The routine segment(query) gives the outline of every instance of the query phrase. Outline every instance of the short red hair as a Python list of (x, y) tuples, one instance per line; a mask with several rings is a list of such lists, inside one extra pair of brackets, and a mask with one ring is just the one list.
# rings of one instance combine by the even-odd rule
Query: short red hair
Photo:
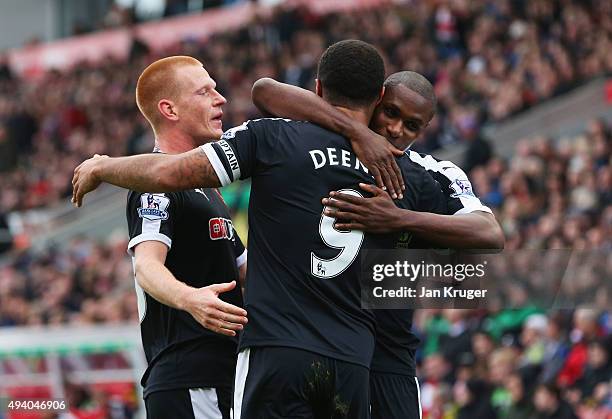
[(180, 67), (195, 65), (202, 67), (202, 63), (193, 57), (187, 56), (172, 56), (157, 60), (151, 64), (143, 71), (138, 80), (136, 88), (136, 102), (139, 109), (151, 125), (155, 131), (162, 120), (162, 116), (158, 110), (158, 102), (163, 99), (173, 100), (180, 89), (180, 80), (176, 77), (177, 71)]

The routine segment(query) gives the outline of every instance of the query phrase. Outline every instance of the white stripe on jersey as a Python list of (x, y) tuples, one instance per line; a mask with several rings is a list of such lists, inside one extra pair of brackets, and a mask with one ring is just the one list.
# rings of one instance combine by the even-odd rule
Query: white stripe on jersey
[(147, 305), (146, 294), (144, 290), (137, 281), (136, 276), (135, 257), (131, 257), (134, 276), (134, 281), (135, 289), (137, 297), (137, 306), (139, 318), (139, 324), (142, 323), (146, 316), (147, 312)]
[(218, 403), (217, 393), (215, 388), (196, 388), (194, 389), (189, 389), (190, 398), (195, 419), (222, 419), (222, 415)]
[[(167, 236), (159, 232), (159, 226), (157, 231), (151, 231), (144, 233), (144, 220), (143, 221), (143, 233), (136, 236), (129, 241), (127, 251), (130, 256), (134, 256), (134, 252), (133, 249), (140, 243), (147, 241), (158, 241), (164, 243), (170, 249), (172, 245), (172, 240)], [(161, 224), (161, 220), (154, 221), (152, 222), (146, 219), (147, 223), (157, 223)]]
[[(439, 162), (434, 158), (430, 155), (422, 155), (418, 153), (411, 150), (407, 150), (406, 153), (411, 160), (416, 163), (420, 165), (429, 171), (440, 172), (438, 164)], [(454, 165), (453, 163), (447, 162), (449, 163)]]
[[(458, 184), (460, 182), (471, 190), (471, 183), (463, 170), (453, 163), (449, 161), (438, 161), (430, 155), (423, 155), (408, 149), (406, 153), (411, 160), (429, 171), (437, 173), (443, 176), (448, 180), (450, 185)], [(460, 200), (462, 208), (456, 211), (454, 215), (465, 214), (477, 211), (493, 213), (488, 207), (483, 205), (479, 198), (472, 193), (458, 193), (453, 196)], [(444, 193), (449, 192), (445, 190)]]
[(199, 147), (205, 152), (222, 186), (226, 186), (232, 183), (222, 163), (210, 142)]
[(245, 348), (238, 355), (236, 369), (234, 388), (233, 411), (233, 415), (232, 419), (241, 419), (242, 405), (245, 387), (248, 374), (249, 366), (250, 348)]
[(235, 181), (240, 179), (241, 175), (240, 167), (238, 162), (237, 157), (232, 148), (225, 140), (225, 135), (222, 139), (216, 142), (217, 145), (225, 155), (227, 161), (230, 168), (232, 172), (232, 179)]
[(415, 377), (414, 376), (417, 390), (417, 400), (419, 412), (419, 419), (422, 419), (422, 409), (421, 405), (420, 388), (419, 383), (417, 377)]
[(247, 262), (247, 249), (244, 250), (244, 251), (236, 260), (237, 267), (241, 267), (243, 265)]

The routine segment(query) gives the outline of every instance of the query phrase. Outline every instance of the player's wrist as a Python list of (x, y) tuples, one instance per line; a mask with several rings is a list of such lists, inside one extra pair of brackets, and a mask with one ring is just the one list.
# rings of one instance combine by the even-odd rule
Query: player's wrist
[(195, 306), (194, 301), (194, 293), (195, 289), (191, 287), (187, 286), (182, 286), (176, 294), (176, 299), (175, 304), (178, 309), (184, 311), (191, 313)]
[(414, 228), (415, 222), (415, 218), (417, 218), (418, 214), (416, 211), (406, 210), (407, 209), (394, 208), (393, 212), (389, 218), (389, 221), (393, 231), (410, 231)]
[(368, 128), (362, 124), (350, 119), (346, 121), (346, 125), (341, 129), (341, 134), (347, 138), (352, 142), (350, 143), (366, 146), (371, 139), (371, 134)]
[(104, 181), (104, 179), (106, 171), (106, 165), (107, 167), (106, 161), (109, 158), (97, 158), (95, 159), (94, 160), (94, 164), (92, 169), (91, 172), (94, 179), (95, 180), (100, 182)]

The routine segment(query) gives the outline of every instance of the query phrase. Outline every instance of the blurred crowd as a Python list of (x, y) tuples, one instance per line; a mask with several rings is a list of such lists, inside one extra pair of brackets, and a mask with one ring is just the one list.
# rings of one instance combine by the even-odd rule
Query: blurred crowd
[(124, 233), (103, 243), (83, 238), (74, 238), (69, 243), (46, 248), (42, 253), (38, 252), (23, 251), (12, 255), (11, 263), (0, 267), (0, 327), (26, 325), (95, 324), (103, 323), (107, 324), (138, 320), (137, 306), (131, 262), (127, 256), (127, 243)]
[(586, 309), (549, 311), (545, 313), (534, 307), (526, 307), (519, 310), (501, 310), (497, 312), (470, 310), (419, 310), (417, 323), (424, 342), (421, 355), (419, 371), (423, 417), (429, 419), (606, 419), (612, 418), (612, 330), (609, 314)]
[[(416, 328), (423, 340), (419, 363), (419, 375), (423, 382), (421, 391), (425, 417), (429, 419), (460, 419), (483, 418), (514, 419), (612, 419), (612, 295), (610, 285), (612, 271), (612, 127), (594, 118), (579, 136), (553, 141), (546, 138), (529, 138), (520, 140), (510, 161), (495, 157), (469, 171), (476, 194), (493, 209), (506, 235), (506, 261), (517, 249), (572, 249), (575, 260), (571, 261), (563, 286), (569, 294), (581, 295), (590, 307), (573, 310), (543, 310), (535, 304), (531, 292), (519, 292), (515, 297), (525, 302), (520, 309), (462, 310), (417, 310)], [(537, 268), (525, 274), (522, 282), (537, 288)], [(541, 264), (546, 264), (547, 257), (541, 257)], [(509, 284), (517, 278), (507, 276)], [(558, 291), (550, 289), (549, 295)]]
[[(188, 40), (162, 53), (192, 55), (201, 59), (228, 100), (223, 118), (226, 129), (258, 115), (249, 98), (252, 81), (267, 76), (311, 89), (319, 56), (325, 46), (337, 40), (354, 37), (375, 43), (385, 55), (388, 73), (408, 68), (423, 73), (434, 83), (439, 101), (438, 114), (418, 148), (427, 152), (450, 143), (467, 141), (481, 149), (464, 166), (479, 197), (495, 212), (507, 237), (506, 249), (570, 249), (603, 252), (603, 257), (581, 265), (577, 275), (587, 285), (592, 277), (612, 278), (612, 264), (605, 257), (612, 249), (612, 129), (599, 119), (589, 121), (583, 133), (570, 139), (527, 138), (520, 141), (511, 160), (498, 158), (481, 137), (480, 128), (486, 122), (499, 120), (564, 91), (585, 80), (612, 71), (612, 2), (560, 0), (520, 1), (451, 1), (437, 0), (399, 4), (375, 10), (317, 16), (303, 8), (279, 7), (271, 16), (261, 15), (240, 31), (216, 35), (206, 41)], [(415, 327), (423, 342), (418, 354), (424, 417), (431, 419), (571, 419), (612, 418), (612, 322), (609, 305), (602, 303), (597, 310), (545, 310), (529, 304), (519, 310), (418, 310)], [(49, 206), (69, 196), (73, 168), (83, 159), (97, 153), (113, 155), (131, 154), (150, 150), (154, 139), (134, 106), (135, 78), (156, 56), (136, 40), (129, 61), (80, 66), (67, 73), (52, 72), (36, 83), (22, 81), (0, 62), (0, 220), (4, 212)], [(9, 264), (0, 267), (0, 326), (138, 321), (130, 260), (126, 257), (126, 235), (113, 236), (103, 243), (80, 237), (37, 253), (24, 249), (13, 250)], [(228, 202), (238, 217), (244, 217), (248, 186), (230, 190)], [(596, 295), (609, 303), (612, 295)]]
[[(612, 297), (609, 286), (612, 274), (612, 127), (599, 119), (588, 121), (585, 131), (573, 138), (563, 138), (556, 141), (546, 138), (527, 138), (520, 141), (511, 159), (505, 160), (494, 156), (484, 164), (478, 165), (469, 172), (475, 191), (484, 203), (494, 210), (506, 236), (506, 253), (521, 249), (571, 249), (577, 258), (570, 274), (565, 276), (564, 287), (572, 287), (593, 309), (540, 311), (528, 294), (521, 294), (526, 304), (519, 310), (422, 310), (417, 312), (417, 328), (423, 339), (419, 373), (423, 381), (422, 394), (425, 417), (431, 419), (497, 418), (502, 419), (587, 419), (612, 418)], [(533, 287), (535, 270), (526, 276)]]
[(595, 119), (588, 122), (586, 130), (574, 138), (562, 138), (555, 142), (547, 138), (526, 138), (519, 142), (512, 158), (508, 162), (494, 156), (485, 164), (476, 167), (469, 174), (475, 190), (485, 204), (497, 210), (497, 216), (506, 235), (506, 249), (535, 248), (549, 248), (554, 249), (571, 248), (583, 250), (600, 249), (608, 251), (612, 250), (612, 129), (602, 120)]

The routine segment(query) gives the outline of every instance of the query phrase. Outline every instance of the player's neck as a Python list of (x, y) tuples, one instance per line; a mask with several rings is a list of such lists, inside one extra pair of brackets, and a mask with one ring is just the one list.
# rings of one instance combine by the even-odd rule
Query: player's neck
[(192, 150), (199, 144), (194, 138), (180, 131), (165, 132), (160, 132), (155, 139), (155, 149), (167, 154), (178, 154)]
[(368, 126), (371, 116), (371, 112), (369, 112), (364, 110), (360, 110), (352, 109), (336, 105), (334, 105), (335, 108), (344, 113), (352, 119), (360, 122)]

